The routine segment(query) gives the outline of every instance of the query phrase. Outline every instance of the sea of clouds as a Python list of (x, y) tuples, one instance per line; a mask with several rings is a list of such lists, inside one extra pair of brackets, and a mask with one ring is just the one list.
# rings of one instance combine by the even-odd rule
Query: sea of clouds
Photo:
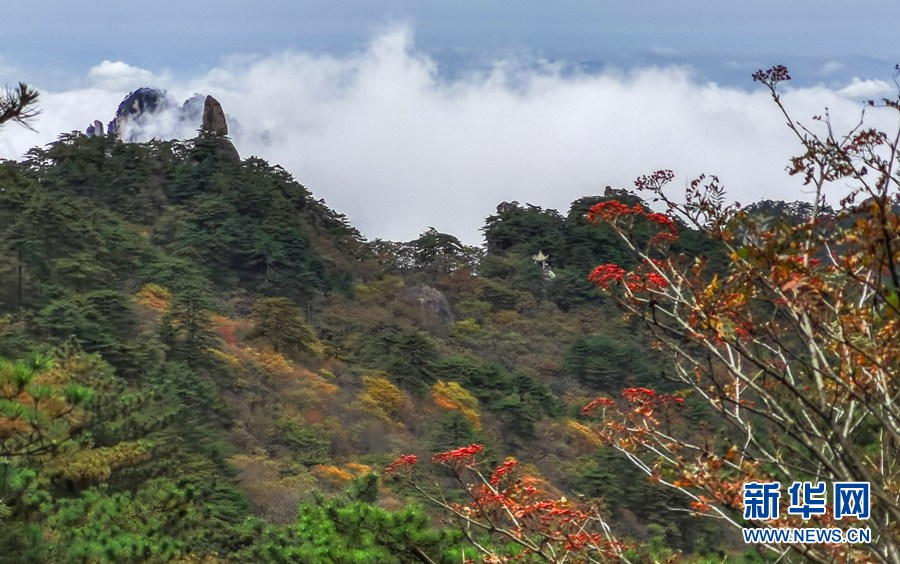
[[(734, 198), (745, 203), (764, 198), (791, 200), (810, 199), (800, 180), (784, 173), (789, 158), (801, 150), (765, 89), (747, 78), (747, 88), (726, 87), (700, 79), (689, 66), (613, 68), (587, 73), (527, 55), (512, 56), (448, 74), (433, 57), (416, 47), (411, 29), (400, 25), (376, 35), (363, 50), (341, 55), (293, 51), (231, 58), (197, 76), (185, 78), (135, 67), (123, 61), (102, 61), (90, 70), (81, 88), (41, 92), (42, 113), (31, 130), (7, 124), (0, 134), (0, 157), (18, 159), (31, 147), (52, 142), (60, 131), (84, 130), (95, 118), (108, 123), (123, 96), (142, 85), (163, 88), (178, 103), (197, 93), (211, 94), (221, 102), (230, 120), (232, 139), (243, 157), (256, 155), (283, 166), (316, 195), (347, 217), (367, 237), (409, 241), (430, 226), (456, 235), (469, 244), (481, 244), (480, 227), (501, 201), (517, 201), (567, 211), (569, 203), (582, 196), (602, 193), (605, 186), (632, 188), (634, 178), (665, 167), (676, 171), (675, 192), (701, 172), (718, 175)], [(784, 101), (796, 118), (818, 131), (824, 126), (810, 118), (828, 112), (838, 133), (852, 128), (860, 119), (865, 99), (896, 95), (896, 87), (885, 81), (856, 79), (841, 88), (818, 86), (785, 89)], [(164, 138), (193, 136), (196, 126), (179, 122), (173, 110), (145, 130), (143, 135)], [(870, 111), (866, 123), (896, 129), (896, 114)], [(836, 200), (845, 187), (833, 186), (830, 200)]]

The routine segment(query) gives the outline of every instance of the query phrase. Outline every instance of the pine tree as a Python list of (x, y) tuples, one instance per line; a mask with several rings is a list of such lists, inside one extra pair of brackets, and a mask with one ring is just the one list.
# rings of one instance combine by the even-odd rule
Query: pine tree
[(304, 351), (316, 351), (319, 346), (318, 340), (312, 329), (307, 323), (301, 310), (292, 300), (283, 297), (262, 298), (253, 305), (252, 317), (254, 324), (254, 328), (248, 338), (261, 340), (270, 345), (275, 352), (281, 354), (294, 354)]

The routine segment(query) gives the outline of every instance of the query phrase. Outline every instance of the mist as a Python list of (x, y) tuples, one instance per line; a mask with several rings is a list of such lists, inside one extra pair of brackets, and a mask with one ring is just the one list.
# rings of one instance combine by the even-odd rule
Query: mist
[[(393, 26), (375, 35), (365, 47), (348, 54), (290, 51), (232, 57), (195, 76), (174, 76), (166, 72), (139, 68), (122, 61), (102, 61), (90, 70), (80, 86), (62, 91), (41, 91), (41, 116), (32, 124), (36, 132), (8, 124), (0, 133), (0, 157), (18, 159), (32, 146), (48, 144), (61, 132), (84, 130), (94, 119), (109, 122), (123, 97), (140, 86), (162, 87), (178, 104), (196, 93), (211, 94), (221, 102), (228, 116), (231, 136), (242, 157), (256, 155), (286, 168), (304, 185), (351, 221), (365, 237), (408, 241), (430, 227), (456, 235), (468, 244), (480, 244), (483, 223), (501, 201), (518, 201), (566, 212), (573, 199), (603, 192), (604, 186), (631, 188), (636, 177), (664, 167), (676, 171), (675, 193), (700, 172), (719, 176), (732, 198), (746, 203), (764, 198), (791, 200), (810, 199), (800, 180), (785, 173), (789, 158), (802, 150), (764, 88), (748, 79), (744, 90), (703, 80), (688, 66), (625, 68), (606, 67), (590, 73), (573, 70), (578, 66), (546, 61), (532, 54), (517, 54), (450, 72), (416, 45), (410, 26)], [(821, 86), (786, 89), (783, 99), (795, 117), (812, 128), (824, 126), (810, 118), (828, 111), (837, 133), (851, 128), (860, 120), (864, 100), (897, 94), (887, 82), (856, 79), (840, 88)], [(192, 136), (194, 132), (170, 114), (144, 130), (144, 135), (164, 138)], [(896, 129), (895, 117), (875, 111), (866, 116), (867, 124)], [(835, 202), (846, 187), (835, 185), (828, 196)]]

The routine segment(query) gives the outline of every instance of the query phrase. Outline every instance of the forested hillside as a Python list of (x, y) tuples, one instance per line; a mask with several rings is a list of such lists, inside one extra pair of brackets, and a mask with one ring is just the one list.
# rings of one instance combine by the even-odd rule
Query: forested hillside
[[(553, 491), (606, 497), (610, 507), (628, 516), (623, 533), (643, 538), (656, 533), (667, 545), (692, 551), (718, 548), (717, 532), (701, 524), (684, 527), (664, 513), (665, 498), (581, 428), (576, 412), (597, 393), (634, 385), (666, 388), (663, 358), (650, 350), (639, 324), (625, 322), (586, 278), (594, 263), (626, 255), (611, 231), (588, 224), (584, 212), (604, 197), (579, 199), (566, 215), (519, 203), (503, 203), (485, 223), (486, 250), (463, 246), (455, 236), (428, 230), (411, 242), (364, 241), (342, 216), (319, 201), (284, 170), (256, 158), (237, 161), (220, 154), (215, 134), (183, 142), (124, 143), (112, 137), (63, 134), (56, 143), (0, 167), (0, 208), (3, 413), (3, 558), (126, 561), (223, 558), (288, 559), (324, 550), (406, 559), (396, 548), (418, 534), (436, 561), (459, 550), (463, 543), (435, 517), (423, 533), (420, 521), (429, 517), (407, 493), (378, 485), (374, 477), (401, 452), (431, 453), (483, 442), (494, 461), (514, 455)], [(359, 540), (356, 520), (383, 521), (383, 536)], [(690, 252), (716, 252), (699, 237)], [(532, 259), (541, 250), (549, 258), (543, 265)], [(342, 493), (353, 484), (367, 493)]]
[[(421, 236), (410, 242), (369, 241), (279, 166), (222, 151), (223, 136), (203, 130), (195, 140), (125, 143), (114, 137), (68, 134), (0, 169), (0, 562), (462, 562), (486, 554), (532, 561), (619, 558), (635, 561), (761, 561), (721, 519), (701, 517), (715, 500), (689, 496), (687, 476), (668, 474), (661, 460), (679, 449), (638, 457), (643, 430), (710, 447), (697, 468), (708, 462), (736, 436), (704, 394), (690, 388), (662, 340), (672, 328), (656, 318), (672, 311), (656, 307), (679, 280), (668, 268), (710, 296), (717, 296), (735, 259), (733, 240), (710, 236), (703, 223), (667, 219), (631, 192), (611, 188), (573, 202), (566, 213), (505, 201), (484, 221), (484, 247), (466, 247), (456, 236), (424, 227)], [(454, 480), (477, 458), (484, 465), (486, 490), (505, 498), (513, 523), (469, 507), (472, 483)], [(762, 218), (772, 231), (798, 229), (813, 212), (802, 206), (764, 201), (741, 216)], [(744, 339), (738, 316), (719, 319), (697, 307), (691, 330), (724, 345)], [(629, 401), (623, 425), (598, 429), (590, 416), (599, 405), (611, 411)], [(778, 422), (762, 421), (760, 433), (776, 432)], [(776, 317), (764, 303), (746, 309)], [(623, 294), (597, 291), (621, 282)], [(854, 438), (871, 447), (875, 440), (868, 434)]]

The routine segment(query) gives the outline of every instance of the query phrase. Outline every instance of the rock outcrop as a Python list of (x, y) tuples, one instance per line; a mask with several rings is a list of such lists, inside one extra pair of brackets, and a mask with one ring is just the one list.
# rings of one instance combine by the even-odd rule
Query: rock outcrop
[(398, 301), (409, 308), (419, 317), (421, 322), (430, 325), (443, 325), (454, 321), (454, 315), (449, 302), (446, 297), (441, 291), (426, 285), (420, 285), (404, 289), (398, 297)]
[[(214, 97), (196, 94), (179, 106), (161, 89), (142, 87), (128, 94), (118, 106), (114, 119), (110, 121), (106, 129), (106, 135), (118, 137), (126, 142), (147, 141), (153, 138), (178, 138), (191, 136), (199, 130), (200, 134), (213, 138), (218, 157), (228, 160), (239, 161), (241, 157), (232, 142), (226, 137), (229, 130), (225, 113), (221, 105)], [(103, 124), (96, 119), (86, 130), (88, 136), (104, 136)]]
[(98, 120), (95, 120), (92, 125), (89, 125), (85, 133), (89, 136), (104, 136), (104, 128), (103, 123)]
[(201, 125), (201, 129), (216, 135), (228, 135), (228, 128), (224, 112), (220, 103), (213, 96), (206, 96), (203, 109)]
[(224, 112), (219, 102), (211, 96), (206, 96), (204, 104), (200, 133), (201, 136), (208, 136), (213, 140), (218, 158), (230, 161), (240, 161), (240, 157), (238, 152), (231, 141), (227, 137), (228, 128)]
[(155, 115), (160, 113), (169, 108), (170, 104), (165, 92), (155, 88), (143, 87), (130, 93), (118, 106), (114, 120), (110, 124), (108, 129), (111, 135), (116, 134), (125, 141), (131, 142), (140, 140), (144, 131), (151, 123)]

